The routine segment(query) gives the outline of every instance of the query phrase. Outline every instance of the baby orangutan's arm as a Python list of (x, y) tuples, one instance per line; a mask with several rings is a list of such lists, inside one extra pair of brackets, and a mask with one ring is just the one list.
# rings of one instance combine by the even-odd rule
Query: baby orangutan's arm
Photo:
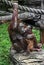
[(27, 50), (28, 52), (33, 51), (34, 45), (34, 44), (33, 40), (30, 40), (26, 39), (28, 46), (27, 45)]

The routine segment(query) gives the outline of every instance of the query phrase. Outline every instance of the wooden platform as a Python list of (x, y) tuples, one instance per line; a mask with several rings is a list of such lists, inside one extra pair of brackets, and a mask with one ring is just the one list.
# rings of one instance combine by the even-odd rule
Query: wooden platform
[(15, 53), (14, 50), (11, 50), (10, 53), (10, 58), (12, 65), (44, 65), (44, 50), (42, 50), (39, 52), (32, 52), (28, 55), (23, 55), (26, 53)]

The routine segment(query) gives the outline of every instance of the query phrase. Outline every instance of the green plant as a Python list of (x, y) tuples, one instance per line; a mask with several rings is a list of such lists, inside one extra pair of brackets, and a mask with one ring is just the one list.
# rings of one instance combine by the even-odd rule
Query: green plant
[(8, 24), (9, 23), (0, 25), (0, 65), (10, 65), (9, 54), (11, 44), (8, 33), (7, 28), (8, 28)]

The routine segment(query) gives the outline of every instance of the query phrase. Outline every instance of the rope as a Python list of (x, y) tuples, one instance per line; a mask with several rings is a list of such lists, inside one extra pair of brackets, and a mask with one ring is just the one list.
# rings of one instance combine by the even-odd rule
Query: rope
[[(23, 13), (18, 14), (18, 19), (25, 20), (31, 19), (32, 20), (39, 20), (40, 18), (40, 16), (36, 14), (27, 12)], [(0, 16), (0, 20), (11, 20), (12, 18), (12, 13), (10, 13), (10, 14), (2, 16)]]
[[(26, 6), (24, 6), (18, 5), (18, 9), (21, 11), (27, 12), (25, 11), (34, 13), (39, 14), (44, 14), (44, 10), (40, 9), (30, 8)], [(5, 3), (7, 7), (8, 6), (13, 7), (13, 3), (10, 1), (4, 0), (0, 0), (1, 3)]]
[(44, 14), (44, 10), (40, 9), (31, 8), (24, 6), (18, 5), (18, 9), (22, 11), (32, 12), (33, 13), (40, 14)]
[(3, 3), (1, 4), (5, 3), (7, 5), (5, 6), (9, 6), (12, 7), (13, 5), (14, 4), (10, 1), (4, 0), (0, 0), (0, 3)]

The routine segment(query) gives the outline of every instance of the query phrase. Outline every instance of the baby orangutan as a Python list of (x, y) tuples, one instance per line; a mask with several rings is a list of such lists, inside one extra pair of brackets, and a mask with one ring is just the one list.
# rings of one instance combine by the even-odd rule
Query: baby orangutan
[(36, 38), (33, 33), (31, 28), (32, 27), (28, 25), (24, 25), (27, 27), (24, 28), (25, 32), (24, 35), (27, 46), (27, 52), (34, 51), (40, 51), (41, 49), (40, 48), (42, 47), (38, 46)]
[(37, 45), (37, 42), (35, 37), (34, 34), (30, 34), (27, 38), (26, 40), (28, 45), (27, 46), (27, 52), (29, 53), (31, 51), (40, 51), (41, 49), (40, 50), (41, 47)]

